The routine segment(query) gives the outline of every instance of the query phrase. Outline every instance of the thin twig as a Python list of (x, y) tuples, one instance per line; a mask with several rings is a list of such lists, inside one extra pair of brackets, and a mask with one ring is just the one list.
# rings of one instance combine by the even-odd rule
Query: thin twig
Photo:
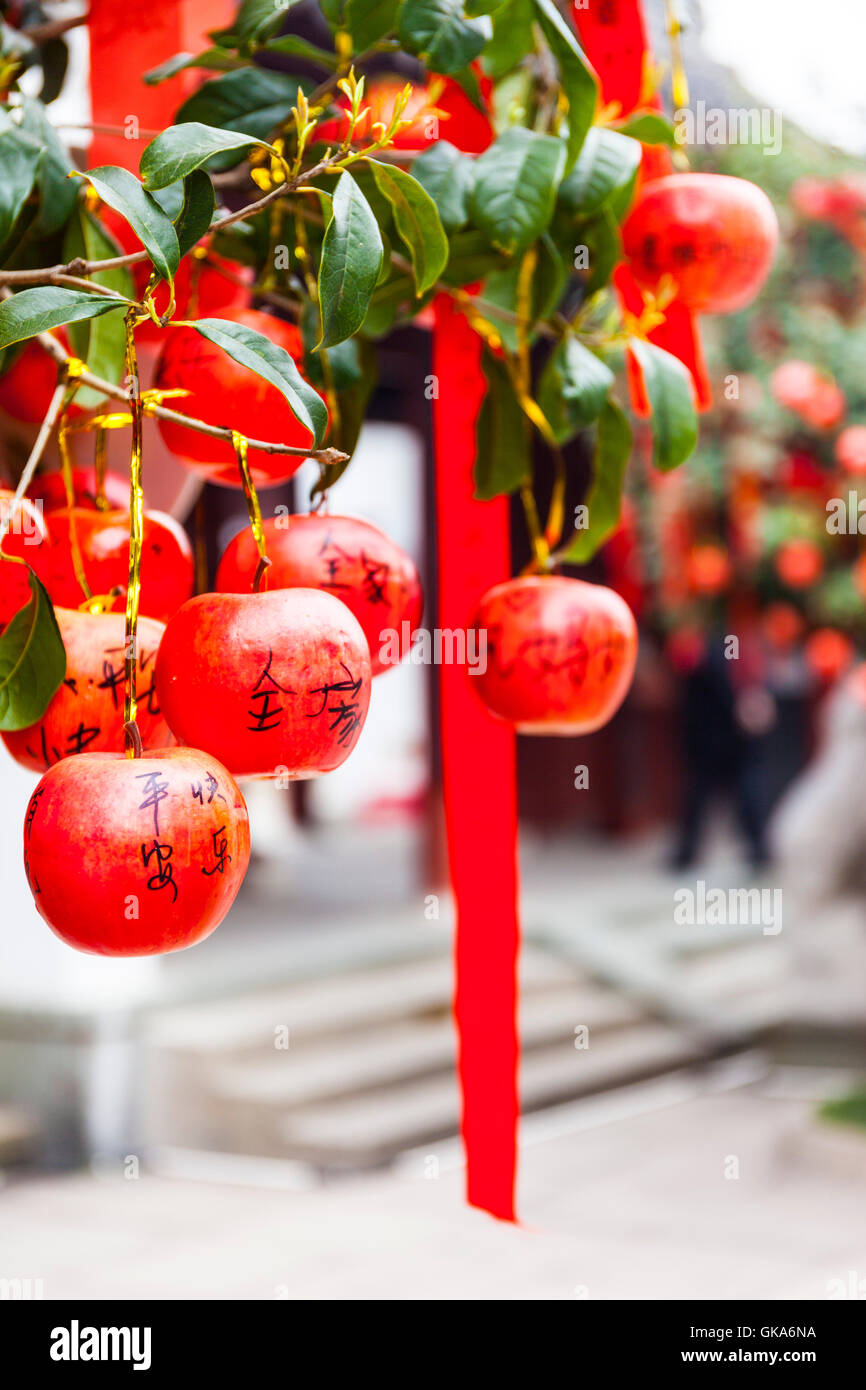
[(35, 43), (40, 44), (61, 36), (72, 29), (87, 24), (89, 20), (89, 13), (81, 15), (55, 19), (31, 26), (23, 28), (20, 32)]

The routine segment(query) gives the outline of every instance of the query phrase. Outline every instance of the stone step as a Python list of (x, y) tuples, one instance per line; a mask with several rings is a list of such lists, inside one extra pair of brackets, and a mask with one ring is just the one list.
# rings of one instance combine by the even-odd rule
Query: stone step
[[(271, 1043), (269, 1054), (210, 1066), (201, 1074), (209, 1091), (220, 1099), (249, 1108), (264, 1105), (290, 1107), (341, 1098), (426, 1077), (454, 1067), (455, 1035), (451, 1017), (436, 1019), (416, 1019), (383, 1027), (354, 1038), (346, 1034), (328, 1039), (306, 1039), (284, 1051), (275, 1051)], [(623, 997), (588, 985), (557, 987), (525, 995), (521, 1008), (521, 1038), (524, 1051), (556, 1044), (573, 1048), (575, 1026), (584, 1025), (589, 1029), (590, 1045), (613, 1029), (634, 1025), (641, 1018), (638, 1010)]]
[[(456, 1134), (458, 1126), (458, 1097), (455, 1077), (439, 1075), (386, 1090), (301, 1108), (276, 1120), (273, 1137), (274, 1151), (323, 1166), (360, 1167), (385, 1163), (401, 1152)], [(565, 1043), (532, 1051), (525, 1055), (521, 1070), (521, 1107), (527, 1112), (650, 1078), (704, 1059), (703, 1049), (674, 1030), (661, 1025), (647, 1024), (615, 1031), (594, 1047), (581, 1051)]]
[[(232, 1057), (239, 1052), (273, 1048), (275, 1028), (288, 1027), (292, 1041), (338, 1033), (345, 1038), (358, 1030), (381, 1027), (382, 1023), (427, 1014), (444, 1017), (450, 1016), (454, 979), (452, 957), (442, 954), (391, 966), (359, 970), (328, 978), (320, 978), (233, 998), (175, 1007), (160, 1012), (149, 1024), (148, 1040), (151, 1047), (176, 1053), (187, 1052)], [(563, 977), (578, 981), (583, 977), (577, 968), (531, 946), (523, 952), (521, 963), (521, 989), (525, 994), (563, 982)]]

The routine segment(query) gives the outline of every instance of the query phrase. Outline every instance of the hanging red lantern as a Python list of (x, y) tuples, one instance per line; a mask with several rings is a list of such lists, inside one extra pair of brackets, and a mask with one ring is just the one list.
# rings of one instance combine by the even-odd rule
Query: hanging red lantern
[(835, 456), (838, 463), (845, 471), (855, 475), (866, 474), (866, 425), (852, 425), (843, 430), (838, 437), (835, 444)]
[(692, 593), (700, 597), (717, 597), (729, 586), (732, 575), (731, 559), (726, 547), (717, 543), (709, 542), (695, 546), (688, 556), (686, 568), (688, 586)]
[(850, 666), (854, 656), (854, 648), (850, 639), (836, 629), (827, 627), (815, 630), (806, 641), (804, 648), (805, 658), (812, 669), (819, 678), (827, 684), (835, 680)]
[(645, 184), (623, 227), (623, 247), (636, 280), (647, 289), (656, 290), (665, 275), (674, 279), (680, 301), (696, 313), (727, 313), (742, 309), (754, 299), (770, 273), (778, 241), (778, 224), (772, 204), (764, 192), (748, 180), (715, 174), (686, 173), (670, 175)]
[(803, 589), (811, 587), (821, 576), (824, 566), (824, 558), (818, 546), (812, 540), (795, 538), (784, 542), (776, 553), (774, 564), (778, 576), (787, 587), (794, 589)]

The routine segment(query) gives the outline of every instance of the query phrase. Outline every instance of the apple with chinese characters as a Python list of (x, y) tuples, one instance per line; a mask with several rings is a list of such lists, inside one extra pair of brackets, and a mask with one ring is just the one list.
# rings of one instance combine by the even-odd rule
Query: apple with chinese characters
[(487, 664), (471, 681), (489, 710), (527, 734), (577, 735), (594, 731), (608, 722), (623, 702), (635, 670), (638, 640), (636, 622), (626, 602), (610, 588), (563, 576), (523, 576), (495, 586), (480, 600), (473, 624), (486, 638)]
[(158, 652), (156, 682), (158, 703), (171, 730), (181, 742), (215, 752), (236, 777), (308, 779), (335, 769), (345, 761), (359, 738), (369, 705), (371, 676), (369, 648), (361, 626), (345, 604), (330, 594), (305, 587), (244, 594), (204, 594), (188, 601), (168, 623)]
[[(319, 588), (340, 598), (358, 619), (369, 644), (373, 677), (397, 664), (408, 654), (412, 635), (422, 615), (423, 597), (418, 571), (411, 557), (374, 525), (358, 517), (314, 513), (290, 516), (280, 515), (264, 522), (265, 544), (270, 563), (261, 585), (263, 590), (293, 587)], [(256, 573), (259, 558), (255, 538), (247, 526), (229, 543), (217, 570), (216, 587), (219, 592), (249, 593)]]
[(246, 871), (250, 848), (248, 817), (243, 797), (233, 778), (215, 758), (196, 749), (174, 748), (128, 758), (123, 753), (91, 752), (61, 760), (45, 773), (29, 801), (24, 824), (24, 866), (36, 908), (61, 940), (82, 951), (110, 956), (143, 956), (178, 950), (199, 942), (218, 926), (232, 905)]
[[(97, 613), (59, 608), (54, 611), (66, 653), (66, 676), (41, 719), (28, 727), (1, 735), (10, 754), (24, 766), (41, 772), (62, 758), (87, 752), (114, 751), (123, 746), (125, 625), (123, 613)], [(164, 625), (142, 616), (138, 622), (137, 645), (138, 730), (145, 749), (161, 749), (175, 742), (156, 704), (154, 677), (156, 656)]]
[[(85, 577), (93, 596), (108, 595), (114, 589), (121, 590), (115, 604), (122, 609), (128, 580), (130, 520), (128, 512), (114, 510), (102, 512), (88, 508), (60, 508), (47, 514), (52, 545), (39, 551), (32, 565), (55, 605), (78, 607), (85, 598), (75, 572), (73, 539), (77, 540)], [(191, 596), (194, 585), (194, 565), (191, 545), (183, 528), (168, 514), (148, 510), (143, 517), (141, 571), (141, 613), (164, 622)]]

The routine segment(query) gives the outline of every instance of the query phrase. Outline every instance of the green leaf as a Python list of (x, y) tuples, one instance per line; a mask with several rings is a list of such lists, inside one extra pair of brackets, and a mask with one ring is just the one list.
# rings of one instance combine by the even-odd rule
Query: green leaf
[(333, 70), (338, 66), (338, 59), (333, 52), (318, 47), (314, 44), (296, 35), (289, 34), (268, 41), (264, 46), (264, 52), (286, 54), (319, 64)]
[(486, 74), (496, 81), (513, 71), (533, 49), (533, 26), (535, 15), (533, 0), (508, 0), (493, 14), (493, 36), (484, 49), (481, 59), (482, 66)]
[[(529, 337), (530, 343), (536, 335), (534, 330), (539, 321), (547, 319), (556, 308), (566, 287), (569, 272), (552, 239), (546, 233), (538, 242), (538, 257), (531, 287), (531, 320)], [(484, 305), (491, 303), (516, 315), (518, 308), (518, 293), (522, 264), (520, 259), (489, 275), (482, 290), (480, 310), (495, 325), (506, 348), (514, 353), (518, 350), (518, 325), (492, 313), (486, 314)]]
[[(375, 348), (372, 343), (360, 339), (342, 345), (337, 352), (350, 346), (357, 347), (359, 355), (359, 368), (357, 380), (346, 389), (338, 390), (339, 422), (333, 433), (333, 446), (351, 456), (355, 451), (366, 416), (368, 404), (378, 380), (378, 367)], [(350, 458), (341, 462), (325, 466), (311, 494), (311, 501), (320, 492), (329, 489), (349, 466)]]
[(412, 174), (437, 205), (441, 222), (446, 231), (451, 232), (463, 227), (468, 219), (468, 196), (473, 182), (474, 170), (473, 161), (446, 140), (440, 139), (434, 143), (415, 160), (412, 166)]
[(333, 193), (332, 212), (322, 244), (318, 282), (322, 329), (319, 347), (329, 348), (351, 337), (363, 324), (383, 261), (383, 244), (375, 218), (362, 192), (349, 173), (343, 172)]
[(588, 298), (606, 285), (615, 266), (622, 258), (622, 247), (619, 226), (610, 208), (604, 205), (600, 212), (583, 224), (577, 233), (579, 241), (576, 251), (585, 246), (587, 250), (590, 272), (585, 284), (585, 293)]
[[(274, 131), (286, 121), (296, 101), (298, 88), (308, 91), (312, 88), (308, 80), (258, 67), (246, 66), (238, 70), (225, 73), (205, 83), (181, 105), (175, 115), (176, 124), (196, 122), (223, 130), (241, 132), (255, 140), (266, 142)], [(238, 163), (243, 153), (236, 150), (214, 155), (211, 169), (225, 169)]]
[(190, 69), (200, 69), (222, 71), (228, 71), (236, 69), (242, 65), (241, 60), (218, 47), (214, 47), (196, 55), (185, 52), (178, 53), (161, 64), (144, 74), (143, 79), (146, 85), (156, 86), (182, 71)]
[(378, 189), (391, 205), (398, 234), (409, 251), (417, 290), (420, 296), (437, 281), (448, 260), (449, 246), (436, 205), (428, 193), (414, 177), (398, 167), (370, 160), (369, 165), (372, 170)]
[(344, 15), (344, 23), (354, 42), (355, 53), (361, 53), (395, 31), (401, 0), (346, 0)]
[(596, 448), (593, 463), (593, 480), (586, 498), (589, 521), (588, 527), (578, 531), (561, 558), (567, 563), (586, 564), (617, 529), (621, 511), (623, 482), (632, 444), (632, 432), (626, 416), (615, 402), (608, 400), (599, 417)]
[(274, 31), (282, 24), (289, 9), (297, 4), (300, 0), (280, 0), (280, 4), (274, 0), (243, 0), (231, 27), (211, 34), (211, 38), (235, 42), (238, 46), (260, 42)]
[(197, 169), (183, 179), (183, 203), (179, 213), (174, 221), (181, 257), (187, 254), (209, 230), (213, 216), (215, 205), (215, 195), (210, 176), (203, 170)]
[(511, 254), (525, 250), (546, 230), (553, 213), (558, 185), (565, 165), (566, 151), (564, 143), (556, 138), (536, 133), (521, 127), (510, 127), (475, 162), (473, 187), (469, 196), (470, 211), (474, 222), (487, 236), (491, 244)]
[(561, 185), (559, 191), (560, 204), (576, 215), (589, 216), (597, 212), (608, 200), (614, 192), (629, 185), (634, 178), (641, 162), (641, 147), (638, 141), (601, 127), (592, 127), (588, 133), (576, 165)]
[(485, 500), (514, 491), (529, 479), (530, 463), (527, 447), (526, 420), (509, 375), (501, 361), (485, 349), (482, 364), (487, 384), (487, 391), (479, 413), (477, 425), (477, 452), (474, 473), (476, 498)]
[(656, 145), (662, 144), (674, 148), (677, 142), (673, 125), (661, 114), (651, 111), (633, 113), (627, 120), (616, 127), (616, 132), (635, 139), (645, 144)]
[(328, 412), (322, 398), (303, 378), (289, 353), (269, 340), (266, 336), (244, 325), (219, 318), (206, 318), (196, 321), (193, 327), (204, 337), (220, 347), (239, 364), (248, 368), (275, 386), (285, 398), (295, 416), (313, 434), (313, 446), (319, 448), (328, 425)]
[[(79, 320), (69, 325), (69, 339), (73, 351), (95, 375), (116, 384), (121, 381), (124, 369), (125, 328), (123, 315), (106, 314), (100, 317)], [(63, 246), (63, 259), (68, 261), (80, 256), (87, 260), (104, 260), (124, 253), (98, 220), (79, 203), (67, 225)], [(124, 296), (128, 300), (135, 300), (134, 282), (126, 266), (94, 273), (92, 280)], [(87, 410), (103, 404), (106, 397), (86, 385), (80, 385), (76, 393), (76, 403)]]
[(640, 365), (653, 414), (652, 421), (654, 436), (654, 465), (662, 471), (672, 470), (688, 458), (696, 446), (698, 432), (691, 377), (686, 367), (670, 353), (647, 341), (634, 337), (629, 340), (629, 347)]
[(12, 128), (0, 133), (0, 168), (2, 172), (0, 179), (0, 248), (6, 242), (35, 184), (38, 168), (43, 155), (43, 148), (37, 140), (19, 129)]
[(488, 17), (466, 18), (463, 11), (463, 0), (405, 0), (399, 15), (398, 37), (402, 46), (410, 52), (419, 55), (431, 71), (444, 74), (453, 73), (468, 66), (479, 54), (492, 33), (491, 21)]
[[(28, 727), (42, 718), (50, 702), (66, 676), (66, 653), (50, 599), (42, 584), (28, 566), (31, 600), (11, 620), (0, 637), (0, 732), (10, 732)], [(16, 563), (5, 558), (0, 564)]]
[(598, 87), (594, 74), (588, 66), (573, 31), (559, 12), (553, 0), (534, 0), (542, 30), (560, 69), (562, 90), (568, 102), (568, 150), (566, 172), (573, 167), (593, 120), (598, 97)]
[(69, 180), (68, 175), (73, 168), (69, 154), (49, 120), (41, 103), (25, 96), (22, 100), (22, 116), (20, 128), (36, 138), (45, 150), (37, 171), (36, 184), (40, 192), (40, 208), (33, 226), (33, 232), (50, 236), (66, 223), (78, 194), (75, 180)]
[(182, 124), (170, 126), (151, 142), (143, 152), (140, 163), (141, 180), (151, 192), (164, 188), (199, 168), (214, 155), (230, 150), (246, 149), (260, 142), (246, 135), (213, 127), (196, 122), (186, 122)]
[(599, 357), (576, 338), (569, 335), (559, 343), (548, 360), (539, 383), (538, 403), (549, 423), (558, 444), (565, 444), (600, 415), (614, 380), (614, 373)]
[(507, 269), (512, 263), (504, 254), (491, 248), (488, 239), (477, 229), (472, 228), (457, 233), (451, 237), (449, 260), (440, 278), (446, 283), (453, 286), (462, 286), (483, 279), (493, 273)]
[(88, 171), (84, 175), (102, 200), (123, 216), (133, 229), (147, 251), (156, 270), (168, 281), (172, 281), (180, 260), (179, 244), (174, 225), (156, 200), (129, 171), (115, 166), (102, 166)]
[(98, 316), (129, 307), (127, 302), (111, 299), (106, 296), (58, 287), (49, 286), (23, 290), (0, 303), (0, 349), (7, 346), (68, 323)]

